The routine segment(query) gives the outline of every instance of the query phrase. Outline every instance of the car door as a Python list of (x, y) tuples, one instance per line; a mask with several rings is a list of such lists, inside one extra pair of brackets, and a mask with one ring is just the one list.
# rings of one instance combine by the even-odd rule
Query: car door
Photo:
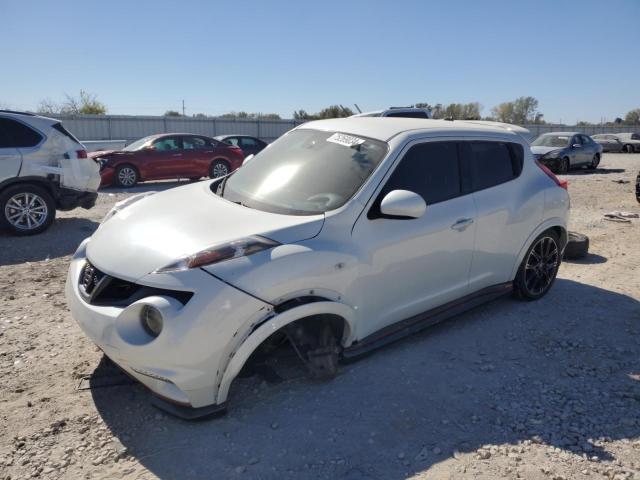
[(258, 143), (255, 138), (249, 137), (240, 137), (240, 148), (242, 149), (245, 156), (257, 154), (261, 149)]
[(584, 161), (585, 155), (583, 145), (580, 136), (576, 134), (571, 138), (569, 150), (570, 166), (574, 166), (582, 164)]
[(611, 147), (610, 151), (614, 152), (618, 152), (622, 151), (623, 147), (623, 144), (617, 136), (613, 135), (607, 135), (607, 138), (608, 136)]
[(477, 211), (474, 253), (469, 278), (469, 291), (474, 292), (511, 281), (513, 268), (521, 248), (530, 234), (541, 221), (544, 207), (544, 195), (534, 181), (527, 185), (521, 175), (524, 163), (524, 150), (520, 144), (495, 140), (464, 142), (461, 147), (464, 165), (468, 165), (470, 174), (472, 195)]
[(176, 178), (181, 171), (183, 154), (182, 144), (182, 140), (180, 136), (167, 136), (156, 139), (152, 143), (152, 149), (147, 151), (146, 165), (147, 177), (144, 179), (154, 179)]
[(589, 136), (585, 135), (580, 135), (581, 140), (583, 145), (583, 154), (584, 152), (583, 161), (584, 164), (590, 164), (594, 157), (599, 151), (598, 144), (592, 140)]
[[(361, 268), (353, 290), (361, 317), (367, 319), (359, 324), (358, 337), (362, 338), (384, 327), (464, 296), (468, 290), (468, 275), (473, 252), (475, 225), (475, 206), (471, 195), (463, 193), (457, 143), (453, 141), (427, 141), (413, 144), (404, 149), (404, 153), (367, 207), (354, 226), (352, 234), (354, 244), (363, 246)], [(421, 218), (411, 219), (386, 218), (380, 214), (380, 202), (388, 192), (399, 189), (412, 191), (422, 196), (427, 204), (426, 212)]]
[(15, 140), (15, 139), (9, 136), (11, 129), (13, 120), (0, 117), (0, 182), (4, 180), (18, 176), (21, 168), (22, 157), (17, 147), (18, 145)]
[(183, 150), (182, 165), (182, 175), (189, 177), (199, 177), (208, 175), (209, 166), (214, 155), (215, 148), (210, 139), (198, 136), (184, 136), (182, 139)]

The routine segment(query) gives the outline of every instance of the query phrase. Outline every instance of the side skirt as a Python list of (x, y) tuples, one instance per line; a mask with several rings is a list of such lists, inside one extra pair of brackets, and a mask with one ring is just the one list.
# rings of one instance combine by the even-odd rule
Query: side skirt
[(343, 350), (342, 357), (348, 361), (367, 354), (376, 349), (425, 329), (487, 302), (508, 294), (513, 291), (513, 282), (507, 282), (483, 289), (456, 300), (388, 326), (366, 337), (357, 343)]

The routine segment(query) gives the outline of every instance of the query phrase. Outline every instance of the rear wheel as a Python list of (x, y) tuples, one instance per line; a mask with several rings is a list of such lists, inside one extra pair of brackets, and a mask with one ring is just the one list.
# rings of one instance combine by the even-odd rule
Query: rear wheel
[(0, 205), (2, 209), (0, 217), (0, 227), (14, 235), (23, 236), (38, 234), (47, 229), (55, 221), (56, 207), (52, 196), (44, 188), (34, 185), (22, 184), (7, 188), (0, 195)]
[(588, 166), (589, 169), (596, 169), (598, 166), (600, 162), (600, 156), (599, 154), (595, 154), (591, 162)]
[(222, 160), (215, 160), (210, 167), (210, 171), (209, 176), (212, 178), (216, 178), (228, 175), (230, 173), (230, 169), (229, 165), (226, 161)]
[(514, 289), (517, 296), (524, 300), (536, 300), (544, 296), (551, 287), (556, 277), (561, 262), (560, 253), (559, 240), (556, 234), (552, 231), (547, 231), (538, 236), (534, 241), (525, 255), (514, 282)]
[(137, 170), (133, 166), (126, 164), (117, 167), (115, 174), (115, 181), (118, 186), (125, 188), (129, 188), (135, 186), (139, 180), (139, 176)]

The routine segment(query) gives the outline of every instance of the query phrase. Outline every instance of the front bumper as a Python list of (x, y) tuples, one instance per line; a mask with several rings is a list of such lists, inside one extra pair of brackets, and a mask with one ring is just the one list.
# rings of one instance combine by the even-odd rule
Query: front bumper
[(102, 166), (100, 172), (101, 181), (100, 183), (100, 187), (112, 186), (114, 181), (114, 176), (115, 168), (108, 166)]
[[(170, 296), (155, 295), (140, 299), (126, 306), (92, 305), (85, 300), (80, 291), (79, 278), (86, 261), (87, 239), (80, 245), (71, 262), (66, 285), (66, 296), (72, 315), (86, 335), (115, 363), (161, 398), (180, 406), (197, 408), (215, 405), (218, 388), (228, 362), (253, 326), (270, 311), (271, 306), (232, 287), (203, 271), (196, 269), (176, 274), (149, 274), (135, 282), (152, 287), (194, 292), (185, 305)], [(145, 332), (139, 319), (143, 305), (153, 305), (161, 311), (164, 319), (162, 332), (155, 339)]]

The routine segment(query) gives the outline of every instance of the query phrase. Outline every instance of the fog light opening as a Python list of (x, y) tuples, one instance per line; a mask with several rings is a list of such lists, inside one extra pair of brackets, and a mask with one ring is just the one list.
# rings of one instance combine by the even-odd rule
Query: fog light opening
[(162, 330), (163, 326), (163, 318), (161, 313), (156, 307), (149, 305), (145, 305), (142, 309), (140, 313), (140, 317), (142, 325), (144, 329), (150, 336), (155, 337), (159, 336)]

